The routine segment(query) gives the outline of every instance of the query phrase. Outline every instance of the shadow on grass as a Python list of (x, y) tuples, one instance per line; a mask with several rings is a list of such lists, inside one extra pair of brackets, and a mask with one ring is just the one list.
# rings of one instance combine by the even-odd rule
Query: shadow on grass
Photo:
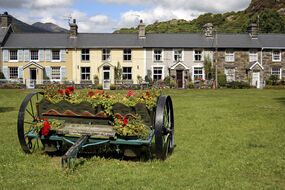
[(281, 103), (285, 105), (285, 97), (281, 97), (280, 98), (276, 98), (274, 99)]
[(15, 110), (15, 107), (0, 107), (0, 113), (9, 112), (10, 112)]

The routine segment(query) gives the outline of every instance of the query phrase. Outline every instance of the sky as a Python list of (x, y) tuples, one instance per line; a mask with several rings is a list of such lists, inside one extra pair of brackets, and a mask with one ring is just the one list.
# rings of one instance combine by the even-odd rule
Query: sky
[(0, 13), (4, 13), (6, 11), (11, 15), (22, 21), (31, 24), (38, 22), (51, 22), (67, 29), (69, 29), (68, 23), (70, 18), (77, 20), (78, 28), (79, 32), (112, 32), (117, 29), (124, 27), (136, 27), (141, 19), (147, 24), (150, 24), (156, 21), (166, 21), (172, 19), (180, 19), (191, 20), (206, 12), (215, 13), (222, 13), (230, 11), (237, 11), (242, 10), (248, 7), (250, 0), (0, 0)]

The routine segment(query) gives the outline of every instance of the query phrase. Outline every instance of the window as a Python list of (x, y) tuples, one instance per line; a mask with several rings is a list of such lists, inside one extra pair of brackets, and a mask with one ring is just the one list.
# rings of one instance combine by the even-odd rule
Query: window
[(37, 61), (38, 59), (38, 50), (32, 50), (30, 51), (31, 55), (30, 60), (33, 60)]
[(274, 66), (271, 70), (271, 75), (274, 75), (278, 77), (278, 79), (281, 79), (282, 75), (281, 77), (281, 68), (275, 67)]
[(194, 61), (202, 61), (202, 50), (194, 50)]
[(199, 80), (203, 80), (204, 79), (204, 75), (203, 72), (204, 74), (203, 69), (204, 71), (203, 67), (194, 67), (193, 70), (193, 76), (194, 80), (197, 80), (195, 81)]
[(281, 61), (281, 51), (279, 50), (273, 50), (272, 55), (272, 61)]
[(57, 61), (60, 60), (60, 51), (58, 50), (52, 50), (52, 59), (53, 61)]
[(162, 61), (162, 49), (154, 49), (154, 61)]
[(9, 67), (9, 71), (10, 79), (18, 79), (18, 67)]
[(123, 57), (124, 61), (131, 61), (132, 59), (132, 54), (130, 53), (132, 53), (131, 49), (124, 49), (124, 51), (123, 49), (124, 53)]
[(249, 52), (249, 62), (254, 62), (258, 61), (258, 52), (256, 50), (252, 50), (250, 51)]
[(90, 80), (90, 67), (81, 67), (81, 80)]
[(235, 69), (233, 68), (225, 68), (225, 72), (224, 70), (225, 73), (227, 82), (230, 82), (235, 81)]
[(110, 49), (103, 49), (102, 52), (102, 60), (105, 61), (110, 61), (111, 58), (110, 51), (111, 53)]
[(51, 67), (51, 79), (54, 80), (60, 80), (60, 67)]
[(174, 52), (174, 61), (180, 61), (184, 60), (182, 59), (183, 57), (182, 52), (184, 51), (181, 49), (175, 49)]
[(132, 80), (132, 67), (123, 67), (123, 69), (122, 76), (123, 80)]
[(162, 80), (162, 74), (163, 68), (161, 67), (153, 67), (153, 80), (157, 81), (158, 80)]
[(81, 52), (81, 60), (84, 61), (89, 61), (90, 59), (90, 53), (89, 49), (82, 49)]
[(227, 50), (225, 53), (225, 61), (228, 62), (234, 62), (235, 60), (234, 51), (230, 50)]
[(17, 61), (18, 59), (18, 51), (16, 50), (10, 50), (10, 59), (9, 57), (10, 61)]

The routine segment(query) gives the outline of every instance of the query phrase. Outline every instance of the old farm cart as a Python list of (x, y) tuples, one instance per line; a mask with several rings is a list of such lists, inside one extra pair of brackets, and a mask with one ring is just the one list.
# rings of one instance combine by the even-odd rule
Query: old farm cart
[[(170, 96), (158, 96), (156, 106), (153, 110), (148, 110), (144, 104), (138, 104), (133, 107), (128, 107), (121, 104), (115, 104), (112, 111), (116, 113), (125, 114), (134, 113), (140, 115), (143, 120), (144, 124), (148, 126), (150, 130), (149, 136), (145, 139), (133, 138), (125, 138), (118, 135), (114, 132), (110, 123), (113, 119), (104, 115), (100, 107), (92, 108), (88, 103), (82, 103), (76, 105), (63, 101), (57, 104), (53, 104), (46, 100), (43, 92), (35, 92), (27, 95), (20, 106), (18, 117), (18, 138), (22, 148), (25, 153), (32, 153), (37, 149), (42, 148), (47, 152), (55, 152), (59, 151), (65, 153), (62, 157), (62, 164), (70, 166), (71, 161), (77, 157), (78, 153), (90, 152), (103, 145), (114, 148), (116, 153), (123, 155), (140, 156), (140, 150), (144, 149), (151, 158), (155, 158), (163, 160), (167, 158), (172, 152), (174, 148), (174, 117), (172, 101)], [(37, 127), (44, 118), (55, 119), (64, 121), (64, 126), (56, 130), (52, 131), (50, 135), (46, 136), (40, 135), (39, 131)]]

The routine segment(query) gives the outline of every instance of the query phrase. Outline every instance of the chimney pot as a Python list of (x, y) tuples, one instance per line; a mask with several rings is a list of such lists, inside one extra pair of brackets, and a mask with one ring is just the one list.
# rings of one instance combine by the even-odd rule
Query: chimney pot
[(258, 38), (258, 31), (259, 33), (258, 29), (258, 25), (255, 23), (251, 23), (248, 28), (248, 32), (252, 39), (253, 38)]
[(9, 12), (4, 12), (4, 14), (0, 14), (0, 27), (9, 27), (10, 26), (12, 22), (12, 17), (7, 13)]
[(73, 19), (73, 22), (69, 24), (70, 28), (69, 35), (70, 33), (70, 38), (76, 38), (78, 33), (78, 25), (76, 23), (76, 19)]
[(204, 30), (204, 33), (206, 37), (213, 37), (213, 24), (212, 23), (208, 23), (203, 26)]
[(139, 31), (139, 34), (138, 35), (140, 39), (144, 39), (146, 37), (146, 33), (145, 29), (146, 27), (144, 23), (143, 24), (143, 20), (140, 20), (140, 23), (138, 27)]

